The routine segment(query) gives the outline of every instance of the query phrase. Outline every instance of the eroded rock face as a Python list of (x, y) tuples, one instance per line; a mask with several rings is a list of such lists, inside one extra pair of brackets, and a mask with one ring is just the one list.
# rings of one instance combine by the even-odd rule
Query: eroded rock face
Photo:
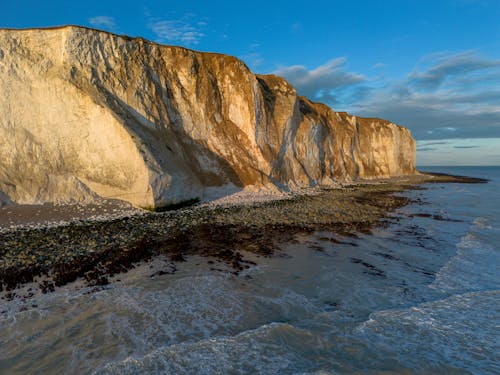
[(196, 52), (179, 47), (171, 47), (90, 29), (70, 26), (56, 29), (0, 30), (0, 188), (10, 200), (20, 203), (91, 201), (97, 197), (118, 198), (142, 207), (156, 207), (202, 197), (206, 188), (231, 184), (237, 186), (272, 184), (280, 188), (329, 184), (336, 180), (382, 177), (415, 173), (415, 143), (408, 130), (384, 120), (358, 118), (298, 96), (294, 88), (281, 77), (255, 75), (238, 59), (226, 55)]

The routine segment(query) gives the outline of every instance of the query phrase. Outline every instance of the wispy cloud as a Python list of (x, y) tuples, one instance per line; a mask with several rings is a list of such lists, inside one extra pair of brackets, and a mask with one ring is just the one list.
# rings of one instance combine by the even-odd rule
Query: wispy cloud
[(387, 67), (388, 65), (384, 63), (379, 62), (375, 64), (370, 68), (375, 69), (381, 69)]
[(385, 88), (374, 91), (366, 100), (351, 104), (353, 109), (363, 115), (378, 116), (408, 126), (417, 139), (473, 138), (486, 137), (500, 137), (500, 82), (500, 60), (490, 59), (479, 56), (476, 52), (466, 51), (456, 54), (436, 54), (425, 56), (407, 76), (399, 81), (385, 82)]
[(115, 20), (113, 17), (105, 16), (100, 15), (100, 16), (91, 17), (89, 20), (90, 25), (91, 25), (97, 28), (100, 28), (108, 30), (113, 31), (116, 29), (116, 25)]
[(447, 80), (452, 80), (458, 77), (462, 77), (472, 73), (476, 74), (494, 68), (500, 67), (500, 60), (489, 60), (478, 56), (472, 51), (466, 51), (461, 53), (452, 55), (440, 54), (431, 55), (430, 58), (423, 60), (430, 60), (431, 66), (422, 71), (417, 67), (409, 76), (409, 83), (414, 86), (421, 89), (434, 90), (445, 84)]
[(239, 57), (253, 70), (254, 70), (261, 66), (264, 62), (264, 60), (260, 52), (252, 52)]
[(203, 30), (207, 25), (205, 21), (192, 22), (191, 17), (186, 17), (182, 19), (171, 19), (167, 20), (155, 19), (150, 20), (148, 26), (156, 35), (158, 42), (167, 43), (165, 42), (174, 43), (182, 43), (188, 45), (197, 45), (205, 35)]
[(335, 104), (339, 102), (339, 98), (343, 93), (344, 89), (360, 83), (366, 80), (364, 76), (356, 73), (348, 72), (346, 68), (346, 58), (341, 57), (329, 61), (325, 64), (310, 70), (304, 66), (298, 65), (280, 68), (274, 73), (288, 79), (295, 87), (300, 95), (304, 95), (312, 99), (317, 99), (322, 100), (331, 104)]
[(251, 69), (255, 71), (256, 70), (264, 63), (264, 60), (262, 55), (259, 50), (261, 46), (260, 43), (254, 42), (255, 43), (251, 43), (248, 47), (248, 52), (245, 54), (238, 57), (245, 62), (250, 68)]
[(431, 139), (500, 137), (500, 60), (486, 58), (473, 51), (464, 51), (459, 53), (436, 53), (422, 57), (413, 69), (405, 76), (399, 80), (390, 80), (383, 76), (368, 77), (348, 70), (345, 57), (334, 59), (323, 65), (313, 69), (298, 65), (278, 69), (275, 73), (288, 79), (297, 89), (300, 94), (320, 100), (341, 110), (347, 110), (360, 115), (381, 117), (409, 127), (415, 137), (420, 140)]

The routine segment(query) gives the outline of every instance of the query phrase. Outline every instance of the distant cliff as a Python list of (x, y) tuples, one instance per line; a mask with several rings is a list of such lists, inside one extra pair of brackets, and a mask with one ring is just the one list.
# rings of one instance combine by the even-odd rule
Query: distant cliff
[(131, 38), (85, 28), (69, 26), (50, 29), (0, 30), (0, 179), (0, 190), (12, 201), (22, 203), (88, 201), (97, 196), (122, 199), (140, 207), (156, 207), (202, 197), (206, 188), (222, 186), (273, 185), (281, 188), (330, 184), (334, 181), (411, 174), (415, 172), (415, 143), (408, 130), (384, 120), (359, 118), (298, 96), (294, 88), (282, 78), (270, 75), (255, 75), (239, 59), (221, 54), (195, 52), (184, 48), (159, 45), (140, 38)]

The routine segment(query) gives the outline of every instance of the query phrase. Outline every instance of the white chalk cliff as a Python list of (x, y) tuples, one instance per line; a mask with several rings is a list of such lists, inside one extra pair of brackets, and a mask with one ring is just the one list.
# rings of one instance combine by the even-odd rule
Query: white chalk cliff
[(88, 201), (101, 197), (125, 200), (137, 206), (154, 208), (203, 196), (205, 189), (232, 184), (240, 187), (250, 185), (279, 187), (323, 185), (351, 179), (385, 177), (415, 173), (415, 142), (407, 129), (384, 120), (359, 118), (298, 96), (294, 88), (282, 78), (270, 75), (255, 75), (239, 59), (220, 54), (198, 52), (179, 47), (164, 46), (138, 38), (131, 38), (80, 27), (69, 26), (51, 29), (0, 30), (0, 198), (20, 203)]

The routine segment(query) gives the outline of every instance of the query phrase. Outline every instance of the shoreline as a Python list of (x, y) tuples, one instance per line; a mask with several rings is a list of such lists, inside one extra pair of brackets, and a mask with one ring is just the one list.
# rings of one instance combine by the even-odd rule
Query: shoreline
[(76, 221), (62, 226), (43, 226), (36, 228), (24, 228), (0, 233), (0, 291), (10, 291), (8, 298), (14, 298), (15, 289), (32, 282), (38, 283), (41, 292), (46, 293), (81, 278), (89, 287), (109, 284), (109, 277), (130, 270), (137, 262), (146, 261), (160, 255), (166, 256), (173, 262), (183, 261), (189, 255), (201, 255), (209, 261), (213, 259), (226, 263), (236, 274), (256, 263), (244, 258), (240, 251), (245, 251), (262, 256), (270, 256), (278, 250), (279, 244), (293, 241), (296, 235), (312, 233), (319, 230), (332, 232), (339, 236), (355, 236), (359, 233), (368, 233), (383, 222), (395, 209), (414, 203), (411, 199), (394, 194), (408, 190), (421, 189), (424, 183), (486, 183), (484, 179), (433, 173), (428, 173), (381, 180), (365, 180), (343, 185), (337, 188), (315, 188), (276, 199), (262, 200), (226, 199), (217, 204), (206, 203), (163, 213), (141, 213), (108, 219)]

